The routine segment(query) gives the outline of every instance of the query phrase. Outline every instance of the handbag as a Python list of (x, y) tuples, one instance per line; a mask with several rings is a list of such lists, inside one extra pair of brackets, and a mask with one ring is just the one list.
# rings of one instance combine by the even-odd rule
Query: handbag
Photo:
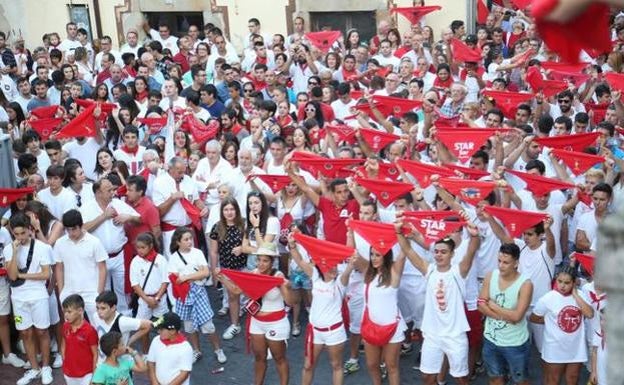
[[(136, 315), (138, 311), (138, 305), (139, 295), (135, 292), (133, 291), (128, 305), (131, 310), (132, 310), (133, 317), (136, 317)], [(155, 257), (149, 268), (141, 289), (142, 289), (143, 292), (145, 288), (150, 275), (155, 263)]]
[(367, 283), (365, 290), (365, 306), (364, 313), (361, 325), (361, 335), (365, 342), (376, 346), (381, 347), (389, 343), (396, 331), (399, 323), (400, 317), (398, 312), (394, 323), (384, 325), (376, 324), (370, 319), (368, 305), (368, 295), (370, 283)]
[[(34, 239), (31, 239), (26, 264), (27, 265), (23, 268), (18, 268), (18, 272), (21, 273), (27, 273), (30, 267), (32, 260), (34, 250), (34, 246), (35, 242)], [(25, 282), (27, 280), (18, 278), (18, 279), (13, 280), (9, 280), (9, 285), (12, 287), (17, 287), (22, 286)]]

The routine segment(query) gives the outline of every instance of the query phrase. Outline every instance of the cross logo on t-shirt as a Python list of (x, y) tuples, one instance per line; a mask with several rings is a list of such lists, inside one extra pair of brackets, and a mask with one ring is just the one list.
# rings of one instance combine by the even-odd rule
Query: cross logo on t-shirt
[(557, 317), (557, 323), (560, 329), (564, 332), (569, 334), (573, 333), (577, 331), (581, 325), (582, 319), (582, 314), (579, 308), (575, 306), (568, 305), (561, 309)]

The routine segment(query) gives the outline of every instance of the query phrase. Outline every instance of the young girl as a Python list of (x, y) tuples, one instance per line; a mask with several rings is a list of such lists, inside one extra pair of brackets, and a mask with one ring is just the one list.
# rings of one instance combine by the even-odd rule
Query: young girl
[(544, 369), (545, 385), (558, 385), (563, 375), (567, 385), (577, 384), (581, 367), (588, 358), (585, 340), (585, 331), (584, 318), (591, 318), (595, 315), (593, 309), (579, 293), (575, 286), (576, 272), (571, 266), (564, 266), (561, 271), (557, 274), (555, 288), (540, 298), (537, 302), (530, 317), (531, 322), (545, 324), (541, 358), (545, 361)]
[(92, 380), (92, 385), (133, 385), (131, 372), (144, 373), (148, 368), (142, 356), (136, 351), (123, 343), (122, 334), (116, 331), (110, 331), (102, 336), (99, 342), (101, 351), (106, 355), (106, 359), (97, 366), (93, 375)]
[[(242, 270), (246, 265), (246, 255), (242, 253), (242, 244), (244, 232), (244, 223), (238, 203), (234, 198), (228, 196), (223, 199), (220, 208), (220, 220), (212, 228), (210, 235), (210, 248), (211, 266), (237, 270)], [(223, 339), (230, 340), (241, 331), (239, 310), (240, 308), (240, 295), (226, 288), (224, 295), (225, 304), (218, 313), (224, 316), (230, 309), (230, 318), (231, 324), (223, 334)]]
[(353, 270), (356, 257), (351, 258), (347, 267), (339, 278), (336, 266), (323, 274), (319, 268), (312, 263), (303, 259), (292, 234), (288, 237), (288, 246), (294, 261), (312, 281), (312, 302), (310, 310), (310, 322), (307, 329), (312, 332), (312, 354), (308, 355), (308, 342), (306, 337), (306, 356), (302, 376), (302, 385), (308, 385), (312, 383), (316, 363), (323, 347), (327, 348), (332, 369), (332, 380), (334, 385), (342, 384), (344, 375), (341, 363), (345, 341), (347, 340), (342, 314), (342, 305), (350, 275)]
[(194, 349), (193, 358), (194, 363), (202, 357), (200, 349), (198, 331), (207, 334), (213, 346), (219, 363), (224, 363), (228, 360), (220, 346), (219, 338), (215, 333), (216, 329), (212, 321), (213, 313), (207, 293), (204, 287), (204, 282), (210, 275), (206, 259), (201, 251), (193, 247), (193, 231), (186, 227), (179, 227), (174, 231), (170, 246), (171, 255), (168, 264), (169, 280), (176, 280), (171, 284), (178, 285), (189, 285), (189, 292), (185, 299), (175, 298), (175, 312), (184, 322), (184, 329), (189, 335), (189, 341)]
[(149, 320), (150, 319), (160, 317), (168, 311), (166, 299), (167, 288), (169, 281), (167, 277), (167, 259), (157, 252), (155, 239), (152, 233), (146, 232), (137, 236), (135, 243), (135, 247), (139, 258), (133, 258), (131, 263), (129, 276), (132, 289), (139, 296), (138, 303), (138, 308), (136, 318)]

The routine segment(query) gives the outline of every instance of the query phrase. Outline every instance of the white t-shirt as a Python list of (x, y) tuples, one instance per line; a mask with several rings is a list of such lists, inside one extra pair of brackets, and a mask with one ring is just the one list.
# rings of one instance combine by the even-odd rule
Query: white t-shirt
[(95, 169), (97, 159), (96, 156), (97, 152), (102, 146), (93, 138), (87, 138), (83, 144), (78, 143), (78, 141), (74, 140), (63, 145), (63, 151), (67, 154), (68, 158), (73, 158), (79, 160), (86, 176), (92, 180), (97, 180), (97, 176)]
[(134, 155), (126, 152), (120, 148), (114, 151), (114, 158), (118, 161), (122, 161), (126, 163), (128, 170), (131, 175), (135, 175), (142, 168), (142, 164), (143, 154), (146, 148), (142, 146), (138, 146), (138, 150)]
[[(90, 315), (89, 321), (96, 330), (99, 338), (110, 331), (117, 317), (119, 317), (118, 328), (119, 326), (119, 331), (122, 335), (122, 341), (126, 346), (130, 337), (130, 333), (139, 330), (141, 326), (141, 321), (142, 320), (126, 316), (121, 316), (120, 313), (116, 312), (111, 322), (107, 323), (96, 313)], [(105, 360), (106, 356), (98, 346), (99, 363)]]
[[(164, 203), (171, 195), (177, 191), (175, 180), (171, 177), (169, 173), (162, 173), (154, 180), (153, 195), (153, 203), (157, 207)], [(178, 199), (173, 204), (168, 212), (161, 216), (161, 220), (174, 226), (185, 226), (190, 224), (191, 220), (186, 213)], [(188, 176), (184, 176), (179, 186), (180, 191), (184, 191), (184, 196), (192, 203), (196, 201), (199, 197), (197, 189), (197, 184)]]
[(336, 100), (331, 103), (331, 108), (333, 109), (336, 119), (344, 120), (343, 119), (348, 116), (351, 115), (350, 108), (356, 105), (356, 100), (352, 98), (349, 103), (345, 104), (339, 99)]
[(516, 240), (521, 250), (519, 261), (518, 271), (529, 278), (533, 284), (533, 294), (531, 302), (532, 306), (536, 304), (537, 300), (550, 291), (554, 272), (554, 260), (548, 256), (546, 245), (544, 241), (537, 249), (532, 250), (521, 240)]
[[(533, 313), (539, 316), (543, 316), (545, 324), (544, 331), (544, 340), (542, 348), (542, 359), (548, 363), (578, 363), (587, 361), (587, 347), (585, 343), (585, 334), (584, 319), (581, 310), (572, 295), (564, 296), (557, 291), (551, 290), (539, 299), (536, 304)], [(579, 291), (579, 295), (583, 297), (583, 293)]]
[(108, 255), (99, 239), (89, 233), (85, 232), (82, 238), (76, 242), (72, 240), (66, 235), (58, 239), (55, 244), (53, 250), (54, 259), (56, 263), (63, 263), (64, 275), (64, 285), (63, 292), (68, 293), (80, 293), (97, 294), (99, 279), (98, 263), (108, 260)]
[(177, 44), (178, 38), (172, 35), (171, 35), (166, 39), (162, 39), (159, 32), (153, 29), (150, 29), (149, 34), (152, 40), (159, 41), (162, 45), (163, 49), (167, 48), (171, 51), (172, 55), (176, 55), (179, 51)]
[[(182, 261), (178, 252), (171, 253), (167, 266), (168, 273), (172, 273), (180, 275), (187, 275), (196, 273), (200, 267), (208, 266), (207, 260), (201, 250), (193, 248), (187, 253), (180, 252), (186, 263)], [(195, 283), (201, 284), (199, 281)]]
[(82, 45), (79, 41), (75, 40), (64, 39), (57, 48), (58, 49), (62, 52), (64, 56), (70, 55), (74, 55), (75, 51), (76, 48), (81, 47), (82, 47)]
[[(273, 238), (273, 243), (277, 245), (279, 240), (280, 228), (280, 223), (276, 216), (268, 216), (266, 226), (266, 230), (262, 236), (266, 237), (266, 235), (275, 235), (274, 240)], [(250, 246), (254, 247), (258, 247), (255, 237), (255, 231), (251, 231), (251, 235), (248, 237)]]
[(38, 192), (37, 195), (38, 199), (47, 206), (49, 210), (57, 219), (61, 220), (64, 213), (72, 209), (77, 209), (77, 202), (74, 194), (71, 193), (67, 188), (63, 187), (58, 195), (53, 195), (48, 187)]
[(155, 363), (155, 374), (159, 384), (168, 384), (183, 371), (189, 372), (189, 375), (182, 385), (190, 385), (190, 374), (193, 364), (193, 350), (189, 342), (185, 341), (181, 343), (166, 345), (162, 342), (158, 335), (152, 340), (146, 361)]
[[(13, 300), (26, 301), (31, 301), (49, 298), (45, 280), (40, 280), (26, 279), (23, 285), (16, 287), (11, 287), (11, 295)], [(38, 240), (34, 240), (33, 251), (31, 263), (27, 273), (32, 274), (40, 273), (42, 270), (42, 266), (50, 266), (52, 259), (52, 250), (50, 246)], [(28, 254), (30, 247), (30, 240), (27, 244), (19, 246), (17, 254), (18, 262), (18, 269), (26, 267), (27, 263)], [(4, 246), (3, 255), (7, 265), (13, 258), (13, 250), (12, 241)]]
[(154, 262), (154, 266), (146, 283), (146, 277), (152, 263), (138, 256), (134, 257), (131, 262), (130, 267), (129, 279), (132, 287), (138, 285), (143, 288), (145, 283), (144, 292), (149, 295), (154, 295), (159, 291), (162, 284), (169, 283), (167, 261), (162, 255), (158, 254), (157, 255)]
[[(97, 237), (104, 246), (108, 254), (112, 254), (120, 251), (128, 240), (124, 228), (123, 224), (117, 225), (114, 222), (113, 217), (104, 221), (97, 227), (90, 232)], [(80, 209), (84, 223), (94, 220), (104, 212), (96, 200), (92, 200), (84, 203)], [(124, 202), (118, 199), (114, 199), (108, 204), (119, 214), (130, 215), (136, 217), (141, 216), (134, 209)]]
[(340, 276), (329, 282), (325, 282), (319, 274), (317, 269), (313, 267), (312, 284), (312, 300), (310, 312), (310, 323), (316, 327), (328, 327), (342, 321), (342, 301), (346, 292), (346, 287), (340, 282)]
[(594, 210), (586, 213), (582, 215), (579, 219), (577, 226), (577, 231), (582, 230), (585, 234), (590, 244), (596, 240), (597, 234), (598, 223), (597, 223)]
[(430, 264), (426, 275), (427, 285), (422, 325), (421, 329), (423, 333), (439, 337), (450, 336), (457, 336), (470, 330), (464, 309), (464, 300), (466, 288), (465, 281), (461, 274), (457, 265), (452, 266), (447, 272), (438, 272), (436, 264)]
[[(199, 161), (196, 169), (193, 175), (193, 179), (197, 180), (200, 184), (204, 185), (204, 188), (209, 184), (217, 182), (224, 182), (228, 175), (228, 174), (232, 172), (233, 168), (230, 163), (223, 158), (221, 156), (215, 167), (211, 169), (208, 158), (204, 158)], [(220, 202), (216, 186), (215, 188), (208, 190), (208, 194), (206, 198), (206, 204), (210, 206), (214, 205)]]
[[(4, 260), (4, 256), (3, 252), (4, 248), (12, 242), (12, 239), (8, 230), (4, 227), (0, 227), (0, 267), (6, 267), (6, 264)], [(6, 276), (0, 276), (0, 285), (6, 284)], [(11, 210), (7, 211), (8, 212)]]

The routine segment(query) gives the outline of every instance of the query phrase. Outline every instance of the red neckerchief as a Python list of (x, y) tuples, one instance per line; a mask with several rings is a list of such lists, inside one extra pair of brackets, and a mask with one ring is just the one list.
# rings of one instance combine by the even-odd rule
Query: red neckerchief
[(261, 81), (257, 80), (254, 76), (250, 76), (251, 83), (253, 84), (254, 88), (256, 91), (260, 91), (264, 90), (267, 86), (267, 84), (265, 81)]
[(130, 155), (134, 156), (135, 157), (139, 149), (139, 148), (138, 144), (135, 148), (132, 149), (128, 148), (125, 144), (121, 146), (121, 150), (125, 152)]
[(451, 76), (445, 81), (442, 81), (437, 75), (436, 77), (433, 84), (434, 87), (446, 89), (450, 88), (453, 82), (453, 80)]
[(600, 303), (607, 298), (607, 294), (605, 293), (603, 293), (599, 295), (592, 291), (590, 291), (589, 294), (591, 301), (592, 304), (596, 303), (596, 310), (600, 310)]
[(164, 338), (160, 337), (161, 342), (165, 345), (168, 346), (185, 342), (186, 340), (184, 336), (182, 334), (178, 333), (176, 337), (172, 340), (168, 339), (162, 339)]
[(145, 91), (138, 92), (135, 97), (135, 100), (139, 101), (137, 102), (141, 102), (143, 101), (148, 97), (149, 93), (146, 89)]
[(560, 294), (565, 297), (571, 296), (572, 295), (572, 291), (570, 291), (570, 292), (566, 294), (561, 292), (559, 289), (559, 288), (554, 289)]
[(231, 129), (230, 129), (233, 134), (236, 135), (242, 130), (242, 126), (240, 124), (236, 123), (233, 125), (232, 125)]
[(147, 182), (149, 178), (150, 172), (151, 171), (147, 168), (145, 168), (139, 172), (138, 175), (141, 175), (145, 180)]
[(342, 73), (343, 81), (344, 82), (348, 82), (356, 79), (358, 75), (356, 69), (355, 71), (355, 67), (352, 71), (346, 71), (343, 66), (341, 72)]
[(256, 63), (266, 65), (267, 63), (268, 57), (265, 57), (263, 58), (259, 56), (257, 56), (256, 59)]
[(253, 107), (252, 103), (247, 99), (245, 98), (243, 101), (243, 108), (247, 111), (251, 111), (251, 110)]
[(152, 249), (148, 254), (143, 257), (145, 259), (150, 262), (154, 262), (155, 259), (157, 255), (157, 253), (155, 249)]
[(292, 124), (293, 122), (293, 121), (292, 117), (288, 114), (282, 117), (278, 116), (277, 120), (277, 124), (282, 128)]

